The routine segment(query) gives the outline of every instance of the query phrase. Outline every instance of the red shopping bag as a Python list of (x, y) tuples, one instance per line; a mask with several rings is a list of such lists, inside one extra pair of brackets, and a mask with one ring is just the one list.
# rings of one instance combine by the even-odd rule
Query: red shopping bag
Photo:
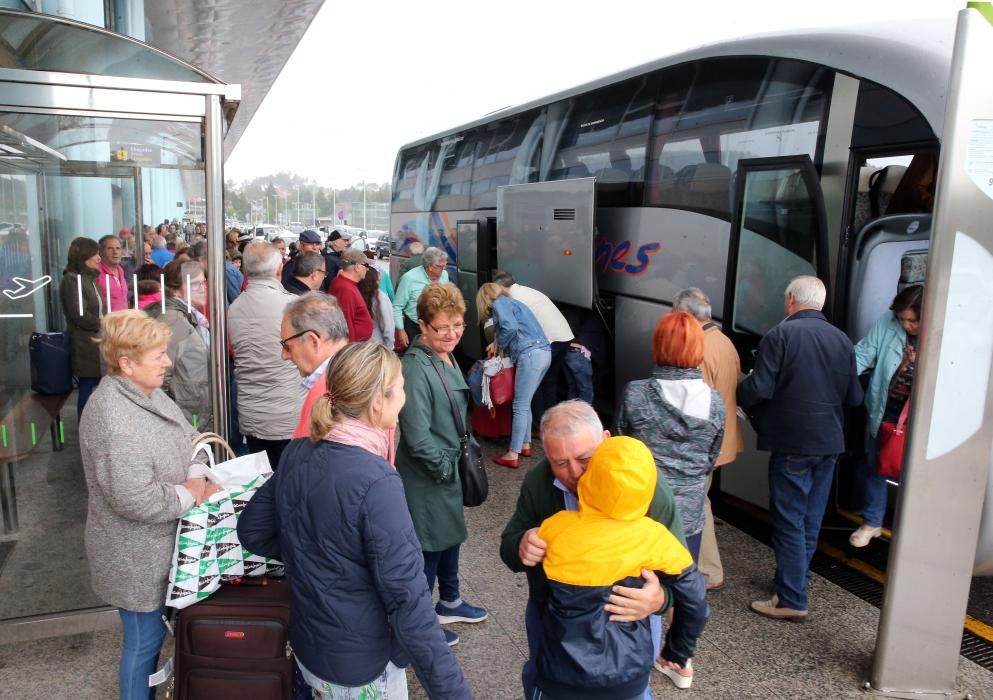
[(908, 415), (909, 399), (905, 404), (896, 423), (889, 421), (882, 421), (879, 430), (879, 443), (878, 470), (880, 475), (889, 478), (898, 478), (901, 474), (906, 433), (906, 424)]
[(489, 392), (491, 400), (494, 406), (498, 406), (512, 402), (514, 395), (514, 388), (515, 374), (514, 367), (505, 367), (496, 374), (490, 377)]

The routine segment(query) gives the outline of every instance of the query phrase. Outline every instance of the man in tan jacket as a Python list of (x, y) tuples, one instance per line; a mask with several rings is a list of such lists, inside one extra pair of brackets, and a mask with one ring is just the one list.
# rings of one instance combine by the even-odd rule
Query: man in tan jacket
[[(719, 392), (725, 404), (726, 418), (724, 435), (720, 451), (715, 464), (715, 469), (735, 461), (737, 453), (743, 451), (743, 443), (736, 413), (736, 390), (740, 376), (740, 359), (731, 341), (712, 320), (710, 300), (702, 290), (692, 287), (679, 291), (675, 297), (673, 309), (688, 312), (700, 322), (704, 331), (704, 360), (701, 368), (704, 382)], [(705, 520), (698, 565), (701, 572), (707, 578), (707, 590), (720, 590), (724, 585), (724, 574), (718, 549), (710, 500), (708, 496), (705, 500)], [(713, 473), (707, 479), (706, 489), (709, 493)]]

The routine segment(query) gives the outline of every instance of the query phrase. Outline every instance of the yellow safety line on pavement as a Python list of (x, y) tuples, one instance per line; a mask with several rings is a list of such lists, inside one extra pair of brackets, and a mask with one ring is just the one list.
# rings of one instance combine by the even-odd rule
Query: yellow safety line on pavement
[[(819, 551), (831, 558), (866, 576), (881, 585), (886, 585), (886, 574), (866, 562), (848, 556), (843, 550), (820, 541), (818, 545)], [(993, 626), (966, 614), (964, 622), (965, 629), (988, 642), (993, 643)], [(768, 523), (768, 512), (759, 508), (748, 502), (733, 496), (724, 495), (725, 500), (733, 501), (733, 506), (748, 513)], [(849, 512), (837, 509), (840, 514), (856, 523), (861, 523), (861, 518)], [(884, 528), (883, 532), (887, 538), (892, 538), (892, 532)]]
[[(861, 525), (863, 521), (861, 516), (840, 508), (836, 508), (836, 512), (852, 522)], [(892, 539), (892, 531), (884, 527), (882, 528), (882, 536), (888, 539)]]
[[(850, 557), (841, 550), (828, 544), (819, 541), (818, 550), (827, 556), (859, 572), (883, 586), (886, 582), (886, 574), (866, 562)], [(964, 621), (964, 629), (989, 642), (993, 642), (993, 627), (967, 614)]]

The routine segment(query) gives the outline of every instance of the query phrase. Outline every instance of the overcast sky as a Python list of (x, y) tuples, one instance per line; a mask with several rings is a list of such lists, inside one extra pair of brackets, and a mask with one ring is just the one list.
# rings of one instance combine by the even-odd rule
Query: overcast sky
[(238, 181), (283, 170), (314, 178), (322, 186), (342, 187), (362, 182), (390, 181), (397, 149), (403, 144), (477, 118), (495, 110), (534, 99), (645, 62), (700, 45), (753, 34), (801, 28), (879, 22), (921, 17), (952, 17), (965, 6), (965, 0), (747, 0), (672, 3), (659, 0), (630, 0), (585, 6), (558, 0), (433, 0), (429, 2), (388, 3), (326, 1), (226, 163), (226, 178)]

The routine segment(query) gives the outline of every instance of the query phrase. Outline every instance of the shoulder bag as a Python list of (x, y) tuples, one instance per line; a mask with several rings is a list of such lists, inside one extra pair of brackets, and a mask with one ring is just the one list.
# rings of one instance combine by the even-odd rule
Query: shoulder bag
[(906, 436), (906, 424), (908, 416), (909, 398), (905, 403), (897, 422), (883, 421), (879, 429), (879, 450), (877, 463), (880, 476), (891, 478), (898, 478), (901, 473), (903, 461), (903, 455)]
[(480, 446), (474, 437), (466, 429), (454, 396), (445, 379), (441, 368), (433, 358), (431, 362), (434, 367), (449, 398), (456, 429), (460, 436), (460, 452), (458, 462), (458, 467), (463, 497), (463, 504), (467, 507), (473, 507), (481, 505), (486, 499), (488, 494), (488, 480), (483, 461)]

